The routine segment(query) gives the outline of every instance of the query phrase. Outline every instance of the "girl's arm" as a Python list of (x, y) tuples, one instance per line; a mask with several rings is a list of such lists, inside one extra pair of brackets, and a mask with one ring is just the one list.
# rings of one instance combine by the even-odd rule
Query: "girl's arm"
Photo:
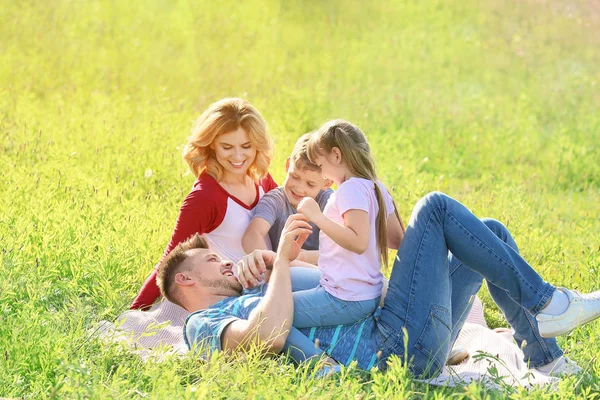
[(298, 206), (298, 211), (304, 215), (312, 222), (318, 226), (324, 233), (340, 246), (348, 250), (358, 254), (362, 254), (367, 250), (369, 239), (369, 217), (366, 211), (355, 209), (350, 209), (343, 214), (344, 222), (344, 226), (338, 223), (325, 216), (321, 211), (315, 200), (307, 197), (302, 200)]
[(314, 265), (318, 265), (319, 254), (319, 250), (302, 250), (300, 253), (299, 257), (296, 259), (299, 261), (303, 261), (310, 264)]
[(395, 213), (393, 213), (388, 216), (387, 221), (387, 247), (394, 250), (398, 250), (404, 237), (404, 231)]

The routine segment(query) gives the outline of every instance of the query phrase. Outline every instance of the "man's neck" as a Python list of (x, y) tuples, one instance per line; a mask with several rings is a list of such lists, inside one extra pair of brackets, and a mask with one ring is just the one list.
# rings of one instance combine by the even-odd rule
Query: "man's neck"
[(193, 296), (186, 300), (186, 309), (191, 312), (193, 312), (207, 309), (213, 305), (232, 296), (221, 295), (211, 294), (207, 294), (202, 296)]

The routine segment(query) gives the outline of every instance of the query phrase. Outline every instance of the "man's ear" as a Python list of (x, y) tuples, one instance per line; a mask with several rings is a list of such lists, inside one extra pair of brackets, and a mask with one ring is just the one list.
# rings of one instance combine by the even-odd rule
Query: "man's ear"
[(325, 179), (325, 182), (321, 190), (326, 190), (330, 188), (332, 186), (333, 182), (333, 181), (329, 179)]
[(339, 165), (342, 163), (343, 159), (342, 154), (339, 148), (337, 147), (333, 147), (330, 152), (331, 156), (336, 164)]
[(184, 286), (190, 286), (194, 284), (195, 282), (186, 274), (182, 272), (180, 272), (175, 275), (175, 282), (177, 285)]
[(289, 169), (290, 163), (290, 158), (289, 156), (286, 160), (285, 168), (286, 172), (287, 173)]

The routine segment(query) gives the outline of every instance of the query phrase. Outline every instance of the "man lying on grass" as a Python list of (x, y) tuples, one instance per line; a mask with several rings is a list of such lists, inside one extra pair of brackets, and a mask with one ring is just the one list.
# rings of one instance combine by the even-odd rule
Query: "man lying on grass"
[[(257, 262), (273, 269), (269, 283), (242, 293), (242, 286), (232, 272), (233, 263), (222, 260), (209, 249), (201, 237), (195, 236), (173, 250), (158, 269), (158, 284), (165, 297), (192, 312), (186, 323), (184, 334), (187, 345), (205, 351), (242, 350), (255, 343), (261, 344), (267, 353), (280, 353), (284, 348), (288, 335), (303, 333), (335, 360), (346, 365), (356, 359), (360, 368), (368, 370), (375, 366), (385, 370), (387, 359), (393, 355), (410, 360), (409, 367), (413, 374), (420, 377), (432, 377), (440, 372), (470, 309), (470, 301), (480, 288), (483, 279), (503, 293), (493, 298), (508, 318), (517, 338), (521, 338), (525, 354), (533, 368), (550, 367), (555, 374), (578, 372), (579, 366), (564, 357), (554, 338), (600, 316), (600, 292), (586, 295), (563, 288), (558, 289), (543, 280), (506, 241), (506, 227), (493, 231), (456, 200), (440, 193), (431, 193), (418, 202), (413, 212), (401, 247), (395, 261), (384, 306), (371, 315), (351, 325), (296, 329), (292, 327), (293, 303), (290, 275), (290, 264), (299, 254), (303, 242), (312, 230), (302, 215), (291, 215), (283, 231), (277, 253), (261, 250), (246, 257), (242, 262)], [(556, 350), (549, 352), (550, 344)], [(522, 338), (532, 338), (530, 343)]]

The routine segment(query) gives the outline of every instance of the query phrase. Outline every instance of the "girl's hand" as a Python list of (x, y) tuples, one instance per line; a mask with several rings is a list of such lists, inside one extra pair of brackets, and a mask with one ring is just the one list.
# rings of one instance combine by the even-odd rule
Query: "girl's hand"
[(311, 222), (315, 223), (318, 218), (323, 215), (317, 202), (313, 198), (309, 197), (304, 197), (298, 205), (297, 210), (307, 218)]

